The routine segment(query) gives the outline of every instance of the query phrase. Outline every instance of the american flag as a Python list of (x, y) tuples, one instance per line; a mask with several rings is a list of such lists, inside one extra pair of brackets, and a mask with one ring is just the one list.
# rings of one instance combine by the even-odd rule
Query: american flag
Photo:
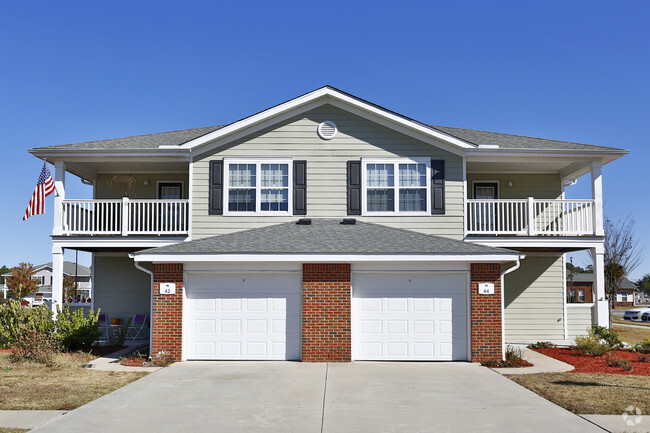
[(52, 193), (55, 189), (54, 183), (51, 175), (46, 163), (45, 162), (43, 168), (37, 182), (36, 186), (25, 213), (23, 220), (27, 220), (30, 216), (45, 213), (45, 198)]

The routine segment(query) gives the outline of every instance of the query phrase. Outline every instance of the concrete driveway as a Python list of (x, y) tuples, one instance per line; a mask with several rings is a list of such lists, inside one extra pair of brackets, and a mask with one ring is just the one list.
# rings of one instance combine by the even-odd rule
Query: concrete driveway
[(36, 432), (126, 432), (145, 431), (168, 432), (290, 432), (310, 433), (331, 432), (538, 432), (604, 432), (600, 428), (539, 397), (487, 368), (467, 363), (375, 363), (363, 362), (340, 364), (279, 362), (185, 362), (163, 369), (31, 431)]

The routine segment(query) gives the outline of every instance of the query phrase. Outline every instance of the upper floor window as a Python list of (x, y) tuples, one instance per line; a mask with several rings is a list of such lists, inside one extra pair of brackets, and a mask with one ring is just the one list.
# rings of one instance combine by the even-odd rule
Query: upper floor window
[(427, 158), (398, 158), (394, 159), (362, 159), (362, 198), (363, 214), (370, 215), (413, 215), (430, 214), (430, 196), (431, 160)]
[(238, 214), (245, 215), (265, 214), (284, 215), (291, 215), (292, 203), (292, 161), (287, 159), (267, 159), (263, 160), (241, 159), (224, 159), (224, 214), (234, 215)]

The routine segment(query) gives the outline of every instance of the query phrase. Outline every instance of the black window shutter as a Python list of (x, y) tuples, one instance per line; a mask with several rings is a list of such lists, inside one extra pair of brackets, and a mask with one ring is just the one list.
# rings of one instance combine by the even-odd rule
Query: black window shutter
[(445, 160), (435, 160), (431, 159), (431, 166), (432, 175), (431, 182), (431, 214), (445, 214), (445, 196), (444, 191), (445, 169)]
[(210, 160), (209, 181), (209, 215), (223, 215), (223, 160)]
[(361, 160), (357, 161), (347, 161), (347, 215), (361, 215)]
[(293, 161), (293, 215), (307, 215), (306, 200), (306, 161), (303, 160)]

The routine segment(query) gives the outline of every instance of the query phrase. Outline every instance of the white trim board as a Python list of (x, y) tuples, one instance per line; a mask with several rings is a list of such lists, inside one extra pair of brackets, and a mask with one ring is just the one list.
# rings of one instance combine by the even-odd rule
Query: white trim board
[(506, 263), (516, 261), (519, 257), (519, 253), (507, 254), (473, 255), (384, 255), (318, 254), (312, 255), (290, 254), (273, 255), (269, 254), (162, 254), (148, 253), (136, 254), (133, 255), (135, 262), (174, 263), (203, 262), (287, 262), (310, 263), (347, 263), (370, 262), (455, 262), (478, 263)]

